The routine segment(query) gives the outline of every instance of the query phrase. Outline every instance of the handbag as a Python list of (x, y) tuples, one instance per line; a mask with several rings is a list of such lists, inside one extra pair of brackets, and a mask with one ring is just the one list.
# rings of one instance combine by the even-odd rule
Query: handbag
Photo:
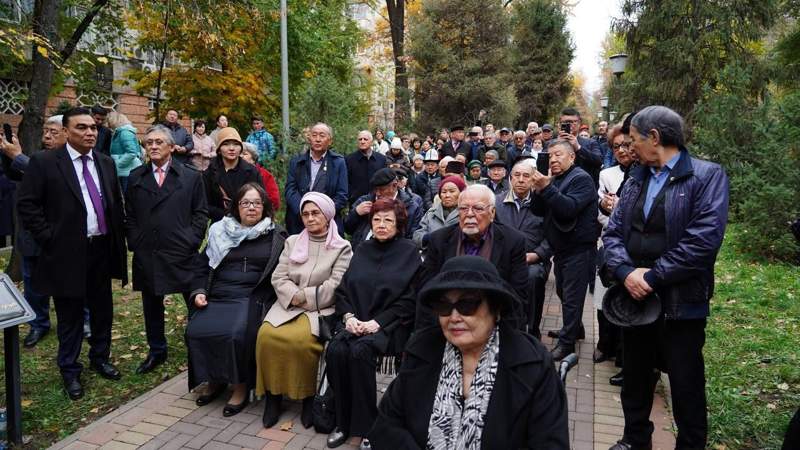
[(330, 340), (332, 336), (332, 333), (330, 325), (325, 316), (321, 315), (318, 302), (318, 297), (319, 285), (315, 289), (315, 298), (316, 310), (318, 314), (318, 328), (319, 330), (317, 338), (319, 342), (324, 343)]
[(334, 430), (336, 423), (336, 416), (333, 391), (330, 386), (327, 379), (327, 365), (325, 362), (325, 355), (321, 357), (322, 374), (317, 391), (314, 397), (312, 409), (312, 420), (314, 428), (318, 433), (328, 434)]

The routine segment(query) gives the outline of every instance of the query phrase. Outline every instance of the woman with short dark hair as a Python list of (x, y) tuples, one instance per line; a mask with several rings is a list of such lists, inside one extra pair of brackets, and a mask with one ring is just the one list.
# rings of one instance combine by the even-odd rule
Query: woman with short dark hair
[(336, 316), (341, 330), (329, 344), (326, 354), (328, 379), (334, 392), (336, 415), (336, 429), (329, 435), (327, 444), (331, 449), (340, 445), (350, 436), (366, 437), (377, 414), (376, 403), (376, 366), (378, 357), (399, 355), (407, 340), (415, 309), (415, 293), (411, 283), (421, 263), (417, 246), (410, 240), (403, 238), (408, 219), (403, 201), (386, 198), (374, 202), (370, 215), (372, 237), (359, 245), (336, 293)]
[(245, 183), (233, 197), (228, 215), (209, 227), (207, 250), (199, 255), (201, 262), (194, 284), (198, 287), (191, 293), (190, 298), (198, 310), (191, 316), (186, 331), (186, 341), (189, 352), (189, 385), (190, 389), (204, 382), (208, 383), (206, 392), (197, 398), (196, 403), (201, 406), (211, 402), (224, 391), (228, 384), (233, 385), (233, 393), (222, 414), (227, 417), (237, 414), (246, 406), (248, 399), (247, 392), (255, 386), (255, 351), (256, 333), (268, 309), (275, 300), (276, 295), (270, 280), (285, 242), (285, 231), (272, 222), (272, 208), (264, 189), (257, 183)]

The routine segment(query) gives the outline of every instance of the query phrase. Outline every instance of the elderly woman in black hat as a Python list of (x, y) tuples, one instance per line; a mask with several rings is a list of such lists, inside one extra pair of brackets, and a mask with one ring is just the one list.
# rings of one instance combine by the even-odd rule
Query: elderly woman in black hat
[(405, 348), (406, 356), (398, 375), (384, 395), (379, 407), (379, 415), (369, 435), (373, 448), (434, 449), (501, 449), (520, 448), (543, 449), (569, 449), (569, 440), (566, 395), (555, 371), (548, 351), (534, 338), (515, 329), (504, 321), (517, 299), (490, 262), (478, 256), (459, 256), (448, 260), (438, 275), (425, 285), (418, 298), (438, 314), (440, 327), (432, 327), (416, 332)]

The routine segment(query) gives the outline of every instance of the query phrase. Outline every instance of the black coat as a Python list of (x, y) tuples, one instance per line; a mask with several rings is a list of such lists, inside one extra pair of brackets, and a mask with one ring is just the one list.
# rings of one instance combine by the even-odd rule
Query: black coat
[[(531, 207), (532, 201), (526, 206), (517, 210), (512, 191), (496, 196), (496, 216), (495, 220), (505, 225), (521, 232), (526, 237), (526, 252), (533, 252), (537, 254), (543, 262), (547, 263), (549, 268), (549, 261), (553, 254), (551, 247), (545, 237), (544, 222), (542, 217), (535, 214)], [(533, 198), (533, 194), (531, 194), (531, 201)]]
[[(488, 406), (481, 441), (481, 449), (569, 449), (568, 410), (566, 393), (554, 369), (550, 354), (537, 340), (501, 322), (499, 360), (495, 382)], [(428, 438), (428, 427), (440, 374), (445, 342), (440, 326), (415, 333), (406, 347), (406, 356), (396, 379), (390, 384), (379, 406), (379, 414), (368, 437), (373, 448), (377, 450), (424, 449)]]
[(133, 253), (133, 289), (159, 295), (189, 291), (194, 274), (197, 254), (204, 237), (208, 221), (208, 211), (204, 186), (201, 173), (173, 159), (169, 166), (163, 185), (159, 187), (154, 177), (151, 164), (140, 166), (130, 173), (126, 198), (126, 232), (129, 248)]
[(110, 150), (113, 133), (108, 127), (104, 126), (98, 126), (97, 128), (98, 134), (96, 143), (95, 150), (108, 156), (110, 156)]
[(387, 162), (385, 156), (375, 151), (374, 150), (368, 159), (361, 151), (356, 150), (345, 157), (345, 161), (347, 170), (348, 190), (348, 204), (353, 205), (360, 196), (368, 194), (371, 191), (370, 186), (370, 181), (373, 175), (379, 170), (387, 166)]
[(224, 191), (229, 199), (233, 199), (240, 188), (245, 184), (249, 182), (253, 182), (263, 186), (261, 176), (257, 168), (243, 160), (239, 160), (236, 167), (226, 172), (221, 156), (218, 156), (212, 160), (207, 170), (203, 172), (203, 180), (205, 185), (206, 197), (208, 205), (208, 213), (212, 221), (215, 222), (223, 218), (229, 210), (225, 203), (221, 189)]
[[(524, 236), (519, 232), (498, 222), (492, 222), (492, 244), (491, 261), (497, 269), (500, 275), (514, 290), (521, 300), (529, 298), (528, 271), (526, 261), (526, 241)], [(459, 224), (454, 224), (440, 229), (430, 234), (426, 255), (417, 282), (420, 289), (430, 280), (439, 273), (444, 262), (456, 256), (461, 235)], [(436, 323), (430, 309), (417, 303), (415, 330), (419, 329)]]
[[(18, 196), (18, 212), (23, 225), (41, 248), (41, 253), (33, 273), (33, 287), (39, 294), (63, 297), (84, 297), (86, 293), (88, 242), (86, 220), (86, 209), (75, 169), (65, 146), (56, 150), (36, 153), (31, 158), (21, 184)], [(111, 246), (110, 255), (110, 273), (112, 278), (123, 280), (123, 284), (127, 284), (127, 256), (125, 240), (123, 199), (114, 162), (110, 157), (98, 152), (92, 152), (99, 180), (95, 180), (101, 190)]]
[(471, 148), (469, 142), (463, 140), (458, 147), (459, 148), (454, 148), (453, 145), (452, 140), (448, 140), (442, 147), (439, 153), (439, 157), (442, 158), (446, 156), (455, 157), (458, 153), (462, 153), (466, 154), (469, 149)]
[[(250, 355), (247, 362), (247, 389), (255, 389), (256, 375), (255, 347), (259, 329), (262, 324), (267, 313), (276, 300), (277, 297), (271, 282), (272, 275), (277, 265), (288, 235), (286, 231), (277, 224), (272, 232), (270, 256), (257, 284), (253, 287), (249, 298), (247, 324), (245, 332), (245, 338), (246, 354)], [(207, 295), (211, 292), (215, 276), (214, 269), (210, 269), (208, 257), (205, 252), (200, 252), (189, 300), (193, 303), (195, 295), (202, 294)], [(199, 383), (194, 377), (191, 358), (189, 359), (188, 382), (189, 390), (194, 389)]]

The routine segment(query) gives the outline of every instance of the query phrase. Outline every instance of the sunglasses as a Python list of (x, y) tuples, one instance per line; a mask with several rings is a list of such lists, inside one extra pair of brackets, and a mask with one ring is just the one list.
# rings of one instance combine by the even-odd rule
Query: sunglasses
[(449, 302), (445, 300), (438, 300), (431, 303), (431, 308), (438, 316), (445, 317), (451, 315), (453, 310), (457, 310), (460, 315), (465, 316), (470, 316), (474, 315), (484, 299), (477, 297), (473, 298), (464, 298), (454, 303)]

